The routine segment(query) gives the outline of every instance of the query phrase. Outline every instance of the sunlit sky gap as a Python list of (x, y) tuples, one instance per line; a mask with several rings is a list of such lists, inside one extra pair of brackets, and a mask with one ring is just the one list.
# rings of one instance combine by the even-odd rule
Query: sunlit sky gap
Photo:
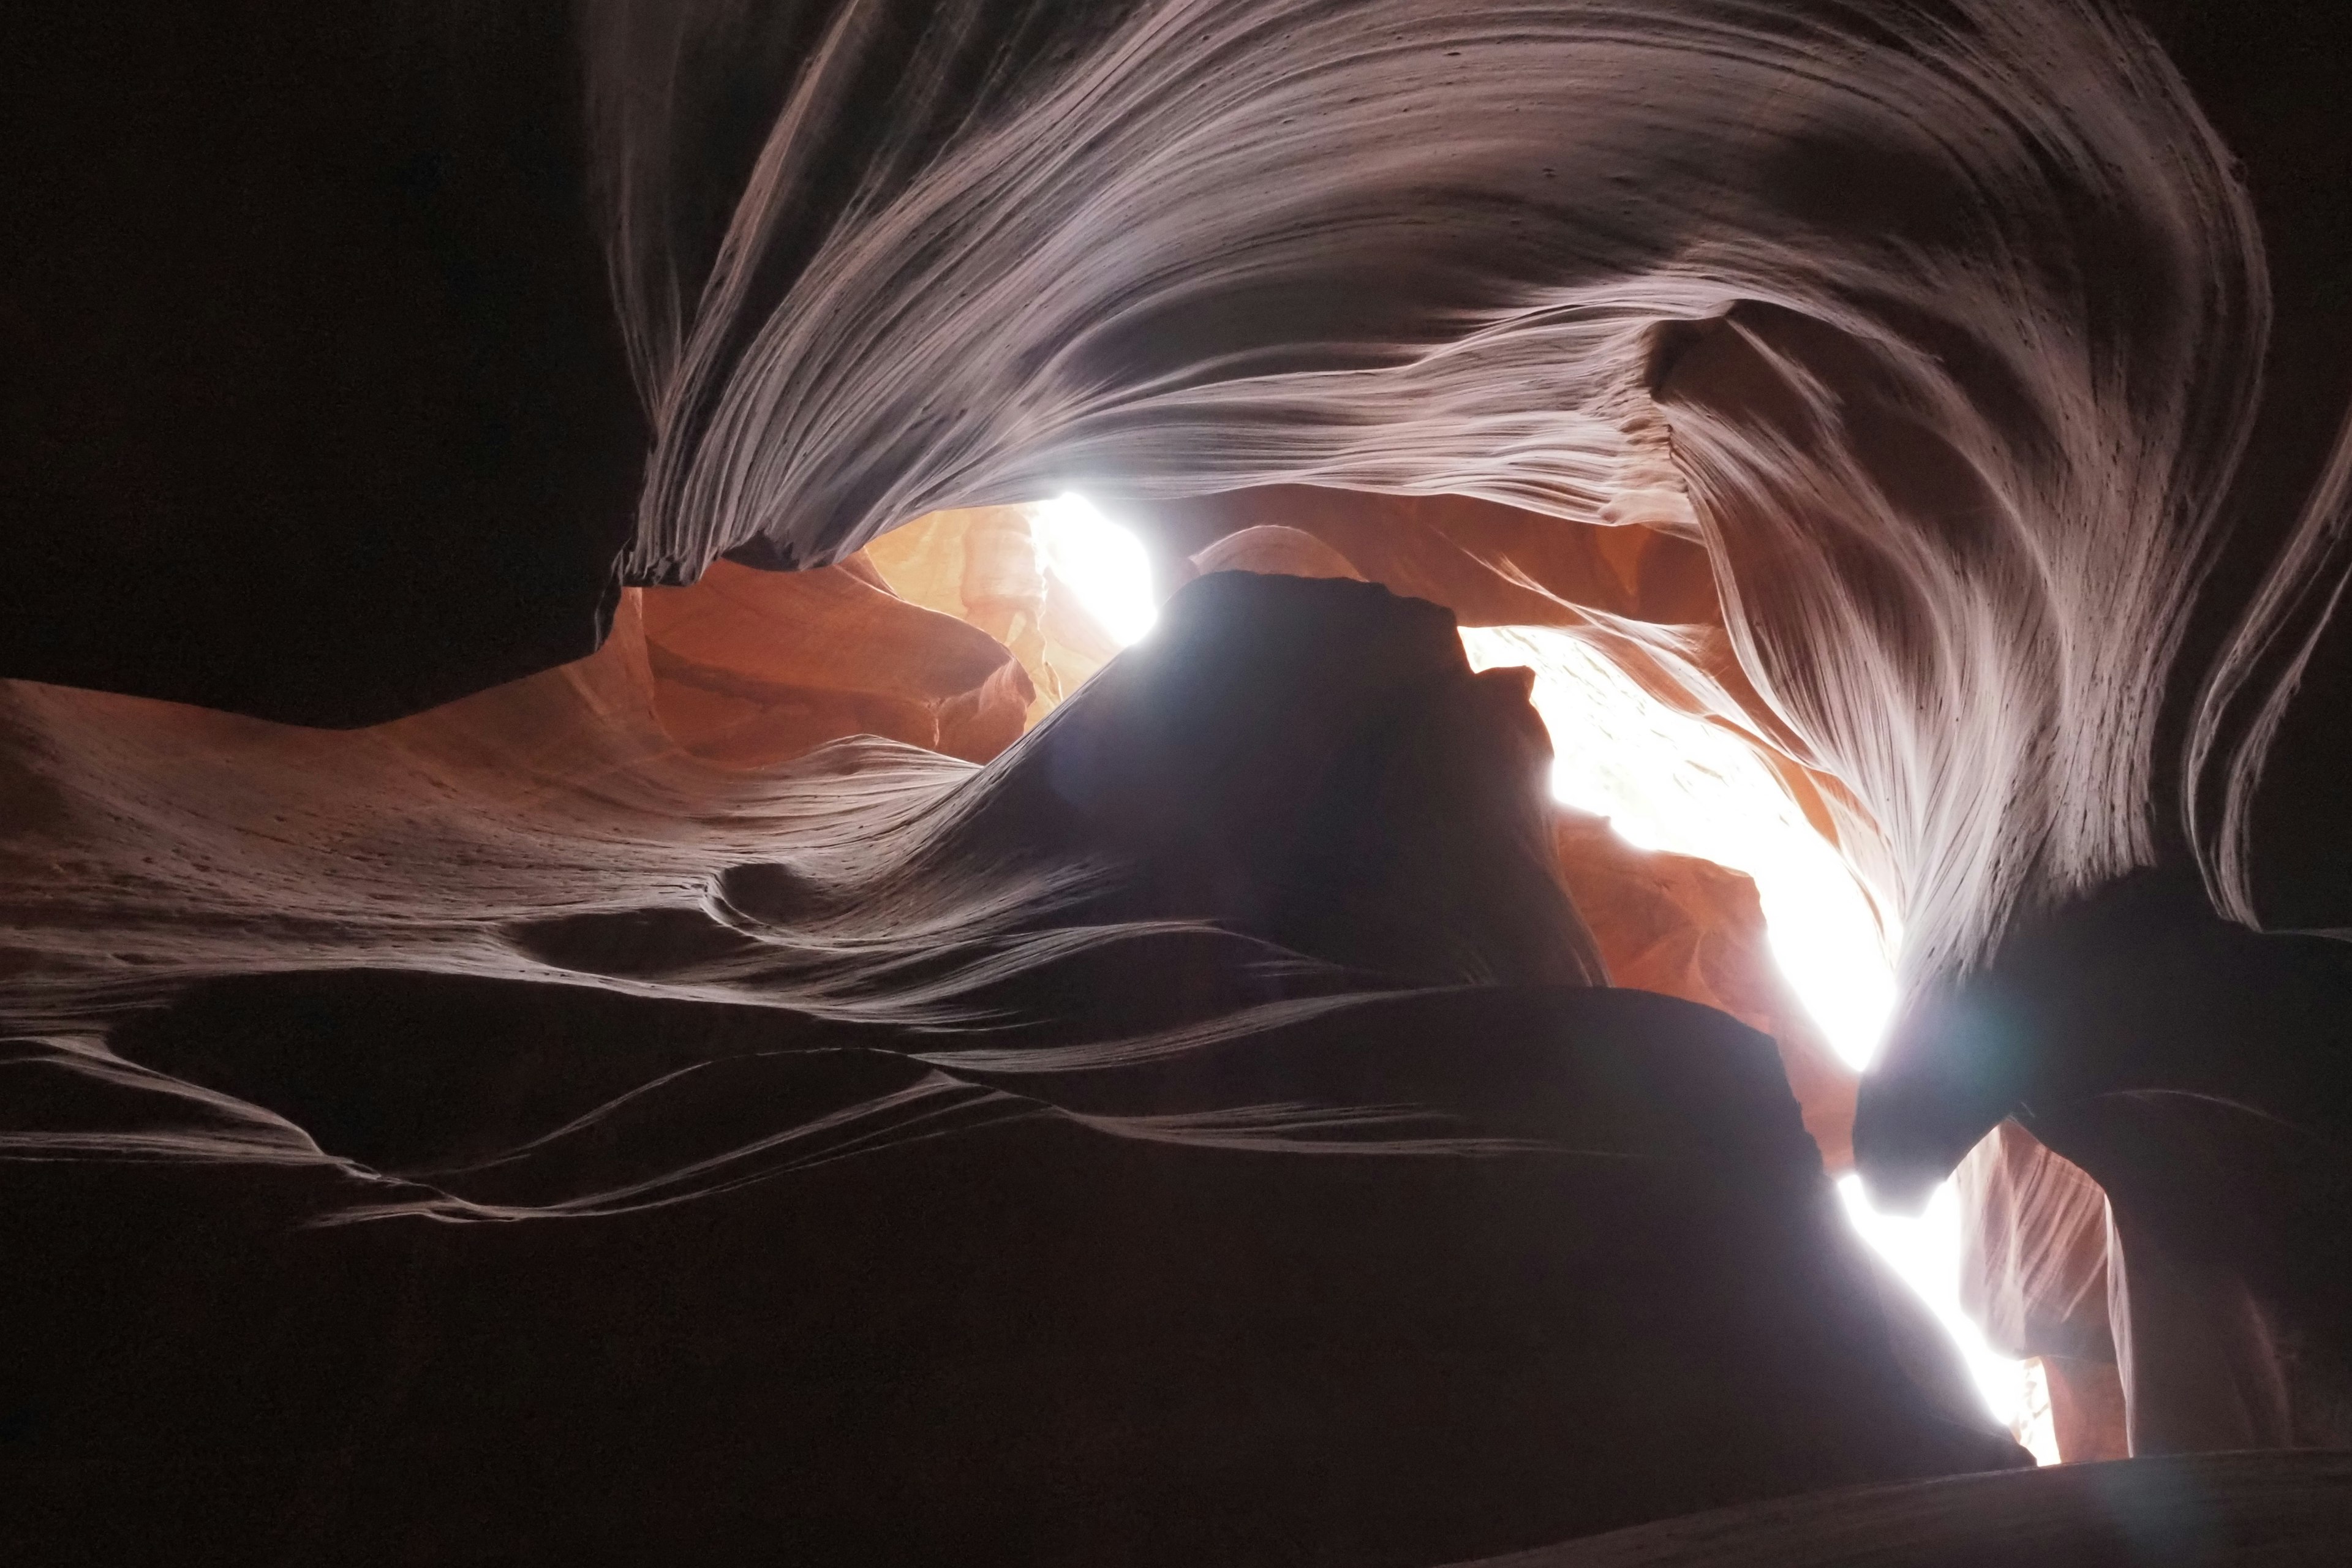
[(1157, 609), (1147, 552), (1136, 535), (1110, 521), (1083, 496), (1067, 493), (1029, 508), (1034, 531), (1054, 573), (1071, 587), (1087, 612), (1124, 647), (1139, 640), (1156, 624)]
[[(1916, 1217), (1884, 1215), (1871, 1208), (1857, 1175), (1848, 1174), (1838, 1181), (1838, 1193), (1850, 1221), (1900, 1277), (1916, 1291), (1957, 1345), (1989, 1406), (2004, 1421), (2016, 1427), (2029, 1392), (2024, 1365), (1992, 1350), (1979, 1329), (1961, 1308), (1958, 1291), (1961, 1259), (1960, 1225), (1957, 1194), (1949, 1181), (1937, 1185), (1925, 1211)], [(2036, 1452), (2044, 1462), (2053, 1461), (2054, 1454)]]
[[(1474, 668), (1522, 665), (1537, 672), (1532, 700), (1554, 740), (1553, 792), (1561, 802), (1608, 817), (1618, 834), (1640, 847), (1697, 856), (1748, 873), (1758, 885), (1775, 959), (1834, 1050), (1858, 1069), (1873, 1059), (1895, 997), (1889, 941), (1839, 855), (1805, 822), (1798, 807), (1747, 744), (1698, 719), (1674, 711), (1642, 690), (1608, 658), (1568, 633), (1542, 627), (1465, 628), (1461, 636)], [(1121, 645), (1135, 643), (1157, 620), (1149, 561), (1141, 542), (1080, 495), (1067, 493), (1030, 509), (1039, 542), (1055, 574)]]
[[(1639, 847), (1696, 856), (1744, 871), (1756, 880), (1776, 962), (1834, 1050), (1857, 1069), (1870, 1064), (1886, 1027), (1895, 995), (1890, 951), (1897, 932), (1883, 932), (1847, 868), (1748, 746), (1706, 721), (1674, 710), (1643, 691), (1604, 656), (1565, 631), (1528, 627), (1465, 628), (1461, 635), (1474, 668), (1522, 666), (1537, 672), (1532, 700), (1554, 739), (1553, 794), (1565, 804), (1608, 817), (1620, 835)], [(1958, 1304), (1959, 1237), (1957, 1197), (1946, 1183), (1917, 1219), (1881, 1215), (1871, 1210), (1854, 1176), (1839, 1182), (1842, 1205), (1861, 1235), (1919, 1295), (1956, 1343), (1992, 1411), (2015, 1425), (2028, 1398), (2025, 1368), (1992, 1351)], [(1139, 539), (1079, 495), (1067, 494), (1030, 509), (1039, 541), (1055, 572), (1123, 646), (1139, 640), (1157, 620), (1148, 555)]]
[(1798, 806), (1748, 745), (1703, 720), (1675, 711), (1643, 691), (1608, 658), (1569, 633), (1543, 627), (1465, 628), (1462, 636), (1475, 668), (1523, 665), (1537, 672), (1533, 700), (1554, 738), (1553, 791), (1563, 803), (1608, 817), (1619, 835), (1639, 847), (1696, 856), (1744, 871), (1757, 882), (1777, 963), (1835, 1051), (1857, 1069), (1870, 1063), (1883, 1036), (1895, 995), (1891, 956), (1868, 903), (1837, 852), (1805, 821)]

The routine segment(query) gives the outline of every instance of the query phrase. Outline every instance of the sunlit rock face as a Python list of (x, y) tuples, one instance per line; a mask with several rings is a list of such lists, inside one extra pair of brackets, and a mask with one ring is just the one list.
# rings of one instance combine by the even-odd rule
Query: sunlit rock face
[[(46, 936), (14, 994), (45, 1026), (11, 1047), (8, 1186), (20, 1257), (105, 1288), (35, 1293), (42, 1534), (110, 1500), (93, 1539), (128, 1553), (310, 1531), (325, 1556), (424, 1561), (448, 1542), (420, 1495), (455, 1499), (469, 1548), (891, 1553), (1025, 1562), (1295, 1561), (1302, 1539), (1336, 1561), (1433, 1563), (1773, 1493), (2004, 1466), (2015, 1448), (1944, 1419), (1901, 1367), (1770, 1039), (1705, 1006), (1612, 987), (1557, 873), (1541, 727), (1507, 674), (1473, 675), (1445, 611), (1353, 581), (1218, 573), (1177, 595), (1156, 629), (986, 769), (873, 740), (829, 745), (780, 769), (720, 768), (681, 752), (652, 720), (659, 682), (614, 656), (373, 731), (330, 735), (50, 688), (11, 687), (18, 767), (53, 808), (9, 847), (110, 891), (103, 966), (65, 902), (13, 907), (19, 935)], [(262, 802), (277, 858), (215, 858), (238, 814)], [(438, 879), (409, 878), (389, 838), (437, 838)], [(137, 1386), (137, 1422), (72, 1391)], [(173, 1459), (230, 1444), (232, 1468)]]
[(992, 759), (1022, 733), (1037, 694), (1027, 672), (1001, 643), (975, 628), (904, 601), (877, 573), (854, 564), (802, 574), (778, 574), (720, 562), (691, 588), (646, 590), (641, 601), (654, 710), (663, 731), (690, 754), (727, 765), (751, 768), (783, 762), (847, 734), (870, 733), (977, 762)]
[(2131, 1452), (2110, 1307), (2117, 1293), (2109, 1265), (2114, 1232), (2105, 1193), (2086, 1173), (2047, 1148), (2014, 1121), (2004, 1121), (1973, 1149), (1957, 1170), (1964, 1237), (1959, 1286), (1964, 1303), (1996, 1350), (2038, 1362), (2047, 1393), (2053, 1444), (2061, 1463), (2120, 1458)]
[(1691, 1000), (1724, 1011), (1774, 1038), (1809, 1132), (1833, 1174), (1851, 1166), (1856, 1075), (1837, 1059), (1780, 973), (1770, 952), (1755, 884), (1748, 877), (1697, 858), (1631, 847), (1601, 819), (1562, 809), (1555, 817), (1554, 837), (1561, 875), (1591, 929), (1612, 984)]

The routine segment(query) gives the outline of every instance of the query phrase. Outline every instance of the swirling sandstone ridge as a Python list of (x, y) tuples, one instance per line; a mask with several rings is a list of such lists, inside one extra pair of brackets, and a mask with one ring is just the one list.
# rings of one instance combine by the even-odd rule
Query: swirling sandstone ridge
[[(2352, 320), (2340, 308), (2352, 160), (2329, 53), (2301, 10), (2058, 0), (851, 0), (481, 10), (417, 0), (352, 23), (268, 15), (30, 22), (6, 333), (11, 577), (1, 588), (0, 1210), (8, 1554), (27, 1561), (1466, 1562), (2334, 1562), (2352, 1521), (2352, 970), (2343, 585), (2352, 489)], [(1753, 885), (1709, 863), (1642, 852), (1552, 803), (1525, 672), (1470, 669), (1457, 626), (1557, 627), (1749, 745), (1899, 930), (1903, 1011), (1858, 1088), (1771, 970)], [(1915, 1308), (1881, 1289), (1827, 1186), (1849, 1164), (1891, 1202), (1959, 1173), (1969, 1304), (2000, 1351), (2043, 1358), (2063, 1453), (2116, 1468), (2032, 1476)], [(1075, 489), (1120, 510), (1153, 555), (1161, 624), (1124, 652), (1037, 551), (1026, 507)]]

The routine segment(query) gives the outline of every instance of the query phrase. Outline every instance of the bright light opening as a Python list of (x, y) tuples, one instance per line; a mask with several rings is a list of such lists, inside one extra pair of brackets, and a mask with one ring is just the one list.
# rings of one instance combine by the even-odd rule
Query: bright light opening
[(1122, 646), (1133, 645), (1149, 632), (1158, 618), (1149, 557), (1138, 536), (1110, 521), (1083, 496), (1067, 493), (1029, 509), (1035, 537), (1054, 574), (1071, 589), (1092, 617)]
[[(1524, 665), (1537, 672), (1532, 700), (1555, 741), (1554, 793), (1563, 802), (1609, 817), (1619, 835), (1640, 847), (1695, 855), (1748, 873), (1757, 883), (1776, 961), (1834, 1049), (1858, 1069), (1875, 1055), (1895, 999), (1889, 942), (1849, 870), (1745, 742), (1653, 699), (1605, 657), (1564, 631), (1522, 628), (1465, 628), (1461, 635), (1474, 668)], [(1948, 1182), (1917, 1220), (1879, 1215), (1869, 1208), (1855, 1176), (1837, 1184), (1846, 1212), (1859, 1233), (1920, 1296), (1953, 1340), (1992, 1412), (2031, 1439), (2047, 1428), (2047, 1395), (2032, 1409), (2032, 1364), (2010, 1361), (1995, 1353), (1958, 1305), (1959, 1237), (1957, 1201)], [(1036, 539), (1054, 573), (1122, 647), (1141, 639), (1157, 620), (1149, 558), (1139, 540), (1075, 493), (1029, 508)]]
[(2050, 1430), (2049, 1398), (2038, 1363), (2013, 1361), (1993, 1349), (1960, 1305), (1961, 1232), (1957, 1194), (1949, 1181), (1938, 1184), (1922, 1214), (1915, 1217), (1882, 1214), (1871, 1207), (1858, 1176), (1848, 1173), (1836, 1185), (1850, 1222), (1906, 1284), (1916, 1292), (1958, 1348), (1987, 1405), (2044, 1463), (2057, 1462)]
[[(1857, 1070), (1867, 1067), (1879, 1047), (1895, 997), (1890, 951), (1896, 933), (1884, 932), (1850, 871), (1749, 746), (1715, 725), (1671, 709), (1643, 690), (1609, 658), (1566, 631), (1517, 627), (1464, 629), (1462, 636), (1474, 668), (1522, 665), (1537, 672), (1532, 700), (1554, 740), (1553, 793), (1565, 803), (1610, 818), (1615, 832), (1636, 847), (1696, 856), (1746, 872), (1756, 880), (1776, 962), (1834, 1050)], [(1868, 1207), (1855, 1176), (1837, 1184), (1846, 1212), (1861, 1236), (1920, 1297), (1951, 1338), (1989, 1407), (2046, 1462), (2054, 1460), (2045, 1393), (2036, 1405), (2032, 1383), (2039, 1365), (2009, 1360), (1993, 1351), (1958, 1302), (1960, 1241), (1957, 1197), (1946, 1183), (1918, 1219), (1880, 1215)]]
[(1757, 885), (1776, 962), (1834, 1050), (1858, 1070), (1874, 1058), (1895, 997), (1888, 933), (1883, 935), (1869, 903), (1839, 854), (1807, 823), (1797, 805), (1748, 743), (1701, 719), (1675, 711), (1643, 690), (1609, 658), (1570, 634), (1546, 628), (1466, 628), (1461, 633), (1474, 668), (1522, 665), (1536, 670), (1533, 701), (1554, 739), (1553, 793), (1565, 803), (1610, 818), (1619, 835), (1638, 847), (1696, 856), (1746, 872)]

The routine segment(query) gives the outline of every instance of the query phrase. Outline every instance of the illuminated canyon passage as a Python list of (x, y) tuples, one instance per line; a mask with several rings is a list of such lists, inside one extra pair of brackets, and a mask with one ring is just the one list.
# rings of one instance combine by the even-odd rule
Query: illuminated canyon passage
[(11, 18), (0, 387), (0, 1562), (13, 1563), (1997, 1564), (2352, 1563), (2352, 147), (2334, 7), (2282, 0), (656, 0), (503, 6), (400, 0), (369, 7), (26, 7)]

